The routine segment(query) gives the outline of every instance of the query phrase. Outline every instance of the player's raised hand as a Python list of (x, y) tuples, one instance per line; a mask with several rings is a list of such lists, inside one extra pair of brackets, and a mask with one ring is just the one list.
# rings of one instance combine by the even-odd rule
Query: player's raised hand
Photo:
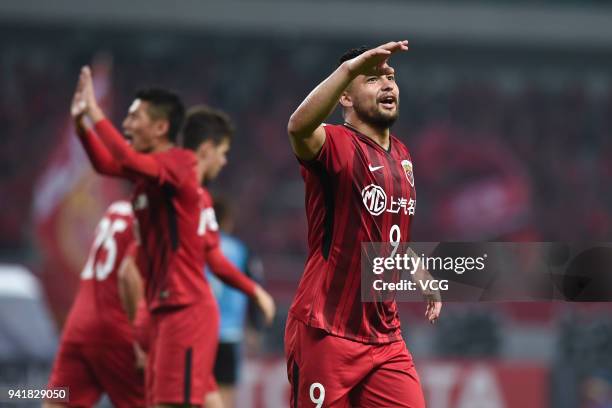
[(274, 317), (276, 313), (276, 307), (273, 299), (261, 286), (257, 285), (255, 291), (255, 296), (254, 298), (258, 306), (263, 313), (265, 322), (268, 326), (272, 324)]
[(89, 66), (84, 66), (81, 70), (80, 77), (80, 81), (82, 81), (82, 99), (85, 103), (84, 113), (89, 116), (94, 123), (104, 118), (104, 114), (99, 107), (95, 94), (94, 89), (92, 74), (91, 70)]
[(83, 98), (83, 91), (84, 83), (80, 75), (75, 91), (71, 104), (71, 115), (75, 120), (79, 120), (83, 115), (86, 108), (86, 103)]
[(407, 39), (402, 41), (392, 41), (367, 51), (360, 55), (346, 62), (348, 70), (352, 75), (356, 76), (361, 74), (366, 75), (389, 75), (394, 73), (394, 69), (388, 65), (388, 59), (394, 54), (398, 52), (408, 51), (408, 43)]

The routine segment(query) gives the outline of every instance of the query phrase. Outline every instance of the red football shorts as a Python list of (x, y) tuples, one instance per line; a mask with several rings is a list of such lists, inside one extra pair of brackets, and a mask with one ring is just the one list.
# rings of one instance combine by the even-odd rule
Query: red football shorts
[(289, 316), (286, 327), (285, 338), (285, 349), (288, 376), (291, 387), (291, 407), (326, 408), (354, 407), (367, 408), (391, 407), (396, 408), (425, 408), (425, 402), (419, 379), (412, 358), (403, 341), (384, 344), (365, 344), (330, 335), (322, 330), (310, 327)]
[(146, 371), (147, 401), (150, 405), (165, 404), (203, 405), (205, 394), (217, 388), (212, 373), (218, 345), (219, 313), (214, 299), (208, 299), (191, 305), (151, 313), (152, 333)]
[(62, 341), (54, 364), (48, 386), (49, 388), (68, 387), (69, 403), (61, 402), (69, 407), (87, 407), (94, 406), (103, 393), (107, 393), (114, 406), (119, 408), (140, 407), (145, 407), (144, 382), (143, 372), (138, 372), (135, 365), (136, 359), (132, 344), (87, 344), (64, 342)]

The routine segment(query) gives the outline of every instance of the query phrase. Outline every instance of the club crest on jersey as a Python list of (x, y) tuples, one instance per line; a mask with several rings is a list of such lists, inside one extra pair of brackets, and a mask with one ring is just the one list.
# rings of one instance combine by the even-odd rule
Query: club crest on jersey
[(413, 166), (411, 161), (407, 160), (403, 160), (401, 163), (408, 181), (412, 187), (414, 187), (414, 183)]
[(379, 186), (374, 184), (370, 184), (362, 190), (362, 199), (365, 206), (368, 211), (373, 215), (377, 216), (384, 212), (386, 208), (387, 204), (387, 196), (384, 190)]

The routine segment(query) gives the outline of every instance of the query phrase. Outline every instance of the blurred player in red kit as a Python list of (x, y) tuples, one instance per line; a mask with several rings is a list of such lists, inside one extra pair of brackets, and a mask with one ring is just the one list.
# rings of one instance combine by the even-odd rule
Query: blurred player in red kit
[[(227, 162), (226, 155), (230, 147), (230, 136), (233, 132), (233, 126), (228, 116), (222, 112), (203, 105), (193, 107), (188, 111), (183, 129), (182, 140), (183, 147), (197, 152), (199, 172), (203, 175), (203, 183), (206, 184), (216, 178)], [(148, 341), (148, 313), (137, 303), (137, 299), (133, 299), (127, 310), (138, 310), (135, 324), (138, 328), (138, 338), (147, 353), (149, 352)], [(208, 232), (211, 245), (220, 246), (220, 233), (215, 213), (209, 211), (208, 217), (212, 220), (210, 228)], [(223, 406), (221, 396), (217, 391), (207, 394), (205, 407), (210, 408)]]
[[(288, 124), (291, 145), (300, 163), (306, 189), (309, 253), (304, 272), (287, 321), (285, 340), (288, 376), (292, 388), (291, 407), (394, 407), (419, 408), (425, 406), (421, 385), (412, 358), (402, 338), (396, 301), (366, 303), (361, 301), (360, 251), (362, 242), (405, 242), (410, 240), (410, 228), (416, 202), (411, 156), (403, 143), (389, 132), (399, 113), (399, 92), (393, 69), (388, 64), (389, 57), (396, 53), (408, 50), (408, 41), (386, 43), (374, 49), (361, 48), (349, 51), (341, 58), (339, 67), (312, 91), (292, 115)], [(339, 101), (343, 111), (344, 125), (326, 125), (322, 122), (333, 112)], [(432, 323), (439, 315), (442, 303), (430, 297), (425, 315)]]
[[(227, 162), (226, 155), (230, 148), (230, 135), (234, 134), (232, 122), (227, 115), (222, 112), (203, 105), (191, 107), (187, 113), (182, 136), (182, 146), (195, 152), (198, 159), (198, 168), (202, 177), (202, 181), (205, 185), (216, 178)], [(211, 220), (208, 235), (210, 239), (210, 244), (216, 248), (221, 248), (220, 226), (213, 208), (209, 208), (207, 217)], [(225, 406), (220, 390), (216, 389), (206, 395), (205, 408), (221, 408)], [(204, 189), (206, 195), (210, 201), (209, 193)]]
[(152, 406), (199, 406), (203, 404), (205, 394), (215, 387), (212, 370), (217, 347), (218, 329), (218, 310), (210, 289), (201, 271), (205, 263), (225, 282), (254, 298), (270, 321), (274, 315), (274, 304), (267, 292), (242, 274), (224, 257), (212, 232), (217, 228), (210, 196), (201, 186), (205, 175), (198, 156), (202, 152), (176, 147), (175, 143), (184, 115), (184, 108), (178, 97), (170, 92), (158, 89), (139, 92), (123, 124), (125, 135), (133, 141), (131, 147), (109, 121), (99, 107), (95, 97), (89, 67), (84, 67), (81, 73), (72, 106), (72, 113), (84, 146), (95, 168), (102, 174), (129, 179), (135, 184), (132, 200), (136, 220), (139, 245), (138, 263), (145, 282), (145, 297), (151, 316), (153, 333), (147, 365), (146, 384), (147, 402)]
[(87, 262), (81, 274), (81, 281), (77, 295), (64, 328), (61, 342), (49, 382), (49, 388), (69, 387), (69, 403), (45, 402), (44, 407), (89, 407), (95, 405), (102, 393), (107, 393), (114, 407), (145, 407), (144, 373), (136, 368), (135, 336), (123, 306), (126, 294), (140, 293), (137, 281), (134, 286), (119, 270), (124, 268), (130, 245), (134, 243), (133, 228), (134, 217), (131, 205), (128, 201), (117, 201), (108, 208), (97, 227)]

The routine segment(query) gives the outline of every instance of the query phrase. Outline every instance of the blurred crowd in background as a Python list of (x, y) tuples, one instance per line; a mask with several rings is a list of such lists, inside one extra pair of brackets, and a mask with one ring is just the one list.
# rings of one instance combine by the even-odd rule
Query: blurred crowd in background
[[(285, 311), (301, 276), (307, 247), (302, 180), (286, 136), (287, 119), (309, 90), (336, 67), (337, 59), (347, 48), (376, 44), (366, 39), (325, 40), (255, 36), (246, 40), (238, 35), (140, 30), (74, 30), (66, 28), (3, 27), (0, 31), (0, 126), (3, 131), (0, 164), (0, 261), (24, 264), (41, 276), (45, 274), (32, 214), (37, 185), (67, 128), (70, 101), (80, 66), (101, 59), (111, 66), (109, 78), (112, 121), (119, 126), (136, 90), (153, 85), (175, 89), (188, 105), (206, 103), (229, 112), (237, 125), (228, 164), (210, 190), (231, 200), (236, 232), (264, 261), (267, 283)], [(489, 240), (528, 241), (610, 241), (612, 237), (612, 99), (612, 56), (559, 50), (543, 53), (528, 49), (456, 48), (446, 44), (411, 42), (409, 53), (392, 60), (401, 92), (401, 116), (392, 132), (410, 148), (413, 158), (418, 204), (411, 238), (416, 241)], [(533, 360), (550, 369), (550, 406), (594, 408), (612, 407), (612, 326), (609, 306), (599, 305), (515, 304), (487, 307), (452, 305), (445, 307), (438, 331), (426, 328), (420, 333), (423, 305), (403, 305), (405, 334), (414, 355), (432, 358), (499, 358)], [(267, 334), (266, 349), (277, 356), (281, 350), (283, 319)], [(52, 311), (56, 321), (61, 323), (69, 301)], [(330, 122), (342, 121), (337, 112)]]
[[(414, 240), (488, 239), (523, 238), (527, 240), (607, 240), (612, 234), (610, 212), (612, 196), (607, 181), (612, 173), (612, 81), (608, 71), (612, 61), (603, 60), (599, 66), (555, 65), (567, 57), (561, 54), (543, 64), (526, 51), (500, 57), (494, 51), (454, 53), (426, 44), (415, 43), (408, 54), (393, 61), (401, 91), (401, 117), (392, 131), (412, 149), (419, 195)], [(277, 41), (271, 38), (253, 38), (246, 44), (239, 38), (144, 32), (75, 34), (65, 30), (42, 30), (38, 33), (4, 34), (0, 103), (0, 119), (4, 132), (0, 171), (2, 195), (11, 199), (2, 201), (0, 242), (3, 248), (23, 249), (30, 247), (29, 214), (34, 185), (65, 126), (68, 106), (79, 67), (100, 56), (112, 59), (112, 118), (119, 126), (136, 90), (154, 84), (179, 91), (187, 104), (206, 103), (229, 111), (238, 126), (228, 164), (220, 180), (210, 187), (240, 204), (236, 211), (238, 233), (264, 253), (302, 254), (305, 246), (302, 188), (297, 162), (290, 152), (285, 129), (289, 115), (313, 85), (334, 69), (339, 55), (349, 47), (362, 45), (365, 41)]]

